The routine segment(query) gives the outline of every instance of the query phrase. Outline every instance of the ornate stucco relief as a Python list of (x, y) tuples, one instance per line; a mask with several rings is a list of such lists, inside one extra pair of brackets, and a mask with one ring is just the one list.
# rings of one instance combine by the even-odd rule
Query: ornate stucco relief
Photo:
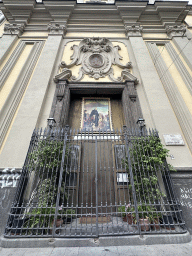
[(134, 23), (136, 24), (128, 25), (130, 26), (125, 26), (126, 34), (127, 32), (127, 37), (139, 37), (137, 36), (141, 37), (142, 35), (143, 27), (138, 24)]
[(50, 35), (62, 35), (64, 36), (66, 34), (67, 28), (65, 24), (61, 24), (53, 22), (49, 23), (51, 24), (48, 24), (47, 28), (49, 32)]
[[(79, 45), (74, 45), (70, 48), (74, 51), (70, 58), (72, 61), (68, 64), (64, 61), (61, 62), (60, 66), (62, 70), (60, 74), (56, 75), (54, 79), (56, 83), (59, 80), (71, 79), (71, 81), (81, 81), (86, 74), (91, 78), (97, 80), (101, 78), (109, 77), (110, 80), (116, 82), (121, 82), (124, 80), (131, 80), (135, 82), (138, 80), (129, 72), (132, 67), (131, 62), (124, 64), (120, 61), (123, 59), (119, 54), (119, 50), (121, 49), (119, 45), (113, 46), (112, 42), (105, 38), (86, 38), (81, 41)], [(114, 72), (113, 65), (122, 69), (120, 77), (114, 78)], [(71, 70), (75, 65), (75, 67), (79, 66), (79, 71), (77, 77), (72, 74)]]
[(182, 25), (180, 25), (168, 26), (170, 25), (166, 26), (166, 31), (169, 36), (172, 37), (184, 36), (186, 31), (186, 27)]
[(5, 34), (4, 32), (4, 34), (19, 35), (19, 36), (23, 33), (25, 26), (24, 24), (18, 24), (12, 23), (14, 24), (5, 24), (4, 29)]

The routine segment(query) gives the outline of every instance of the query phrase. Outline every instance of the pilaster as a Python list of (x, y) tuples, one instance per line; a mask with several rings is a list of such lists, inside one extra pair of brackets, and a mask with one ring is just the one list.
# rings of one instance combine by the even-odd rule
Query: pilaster
[(23, 25), (25, 24), (19, 24), (13, 23), (15, 24), (5, 24), (4, 28), (4, 32), (3, 36), (0, 40), (0, 66), (1, 64), (8, 54), (10, 50), (18, 38), (23, 32), (25, 26)]
[[(141, 82), (146, 99), (149, 103), (150, 113), (154, 122), (155, 126), (158, 130), (161, 137), (163, 141), (163, 134), (182, 134), (180, 127), (174, 112), (168, 98), (166, 93), (163, 87), (152, 60), (149, 54), (146, 44), (141, 36), (130, 36), (129, 34), (129, 38), (135, 58), (138, 68), (140, 74)], [(181, 148), (176, 147), (172, 147), (171, 152), (175, 157), (174, 163), (171, 163), (176, 166), (182, 164), (184, 165), (182, 156), (187, 155), (189, 156), (190, 154), (187, 147), (181, 151)]]
[[(151, 53), (156, 64), (156, 67), (164, 87), (167, 95), (174, 111), (186, 140), (191, 151), (192, 153), (192, 118), (190, 113), (180, 93), (177, 88), (177, 86), (174, 81), (171, 75), (167, 69), (167, 67), (163, 59), (160, 55), (158, 50), (155, 44), (148, 43), (148, 47)], [(169, 49), (171, 48), (167, 47), (165, 47)], [(158, 58), (155, 57), (158, 55)]]
[(186, 28), (183, 26), (179, 26), (175, 25), (177, 26), (167, 26), (166, 29), (168, 36), (171, 38), (178, 49), (180, 53), (183, 57), (191, 69), (192, 69), (192, 46), (191, 39), (188, 39), (186, 36)]
[[(44, 47), (41, 55), (26, 92), (22, 101), (16, 117), (0, 157), (1, 166), (20, 167), (23, 165), (26, 155), (32, 133), (35, 126), (38, 126), (38, 121), (44, 102), (51, 78), (52, 78), (52, 71), (55, 64), (60, 47), (62, 39), (62, 35), (58, 34), (57, 36), (53, 35), (49, 35)], [(10, 159), (10, 153), (12, 157)]]

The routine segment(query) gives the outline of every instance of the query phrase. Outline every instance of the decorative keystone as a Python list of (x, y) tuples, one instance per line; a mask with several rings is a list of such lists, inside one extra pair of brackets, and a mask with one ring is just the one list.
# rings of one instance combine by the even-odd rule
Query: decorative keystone
[(63, 37), (66, 33), (67, 29), (65, 25), (62, 25), (58, 23), (52, 23), (48, 25), (48, 31), (49, 31), (51, 35), (63, 35)]
[(166, 26), (166, 31), (168, 35), (168, 36), (173, 37), (178, 37), (185, 36), (186, 30), (185, 26), (182, 25), (178, 26), (180, 25), (168, 26), (170, 25)]
[(5, 24), (4, 29), (4, 34), (18, 35), (19, 36), (23, 33), (25, 26), (24, 24), (18, 24), (12, 23), (14, 24)]
[(128, 37), (141, 37), (142, 35), (143, 27), (140, 26), (140, 25), (132, 24), (134, 25), (126, 26), (125, 25), (125, 29)]

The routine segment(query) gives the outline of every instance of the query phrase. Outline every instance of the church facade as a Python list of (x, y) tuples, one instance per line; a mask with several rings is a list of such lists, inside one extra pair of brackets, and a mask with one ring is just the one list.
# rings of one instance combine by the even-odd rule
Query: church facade
[[(186, 242), (191, 238), (188, 232), (192, 232), (191, 220), (192, 206), (192, 56), (192, 16), (191, 7), (187, 2), (106, 0), (92, 1), (68, 1), (2, 0), (0, 4), (0, 70), (0, 170), (2, 212), (7, 223), (1, 223), (1, 233), (5, 238), (32, 237), (86, 237), (150, 234), (182, 234)], [(171, 171), (169, 166), (177, 171)]]

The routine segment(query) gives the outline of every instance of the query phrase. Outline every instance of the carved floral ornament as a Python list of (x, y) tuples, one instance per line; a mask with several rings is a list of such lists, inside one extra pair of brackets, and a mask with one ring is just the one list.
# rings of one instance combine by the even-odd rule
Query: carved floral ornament
[(168, 35), (175, 36), (184, 36), (186, 31), (186, 27), (182, 25), (180, 25), (168, 26), (170, 25), (166, 26), (166, 31)]
[[(74, 45), (70, 48), (74, 51), (71, 57), (71, 63), (67, 65), (64, 61), (59, 65), (62, 69), (61, 73), (55, 76), (54, 81), (57, 82), (61, 80), (71, 79), (71, 81), (81, 81), (85, 74), (92, 78), (97, 80), (104, 77), (108, 76), (112, 81), (117, 82), (121, 82), (124, 80), (130, 80), (136, 83), (138, 82), (136, 77), (135, 77), (129, 72), (132, 67), (131, 62), (128, 62), (125, 66), (119, 61), (123, 59), (118, 52), (121, 48), (118, 45), (114, 47), (108, 39), (104, 38), (86, 38), (80, 42), (79, 46)], [(121, 77), (114, 78), (114, 73), (112, 65), (116, 65), (123, 69), (121, 73)], [(72, 76), (72, 72), (69, 68), (75, 66), (82, 65), (79, 69), (78, 77)]]
[(17, 34), (21, 34), (23, 31), (25, 27), (25, 25), (23, 24), (18, 24), (12, 23), (14, 24), (5, 24), (4, 29), (6, 35), (6, 33), (9, 34), (15, 35)]
[(66, 26), (58, 23), (49, 23), (47, 28), (50, 34), (60, 34), (64, 35), (65, 34), (67, 30)]
[(125, 26), (125, 29), (128, 37), (133, 36), (133, 37), (136, 36), (141, 36), (143, 29), (143, 27), (138, 24), (133, 24), (129, 26)]

